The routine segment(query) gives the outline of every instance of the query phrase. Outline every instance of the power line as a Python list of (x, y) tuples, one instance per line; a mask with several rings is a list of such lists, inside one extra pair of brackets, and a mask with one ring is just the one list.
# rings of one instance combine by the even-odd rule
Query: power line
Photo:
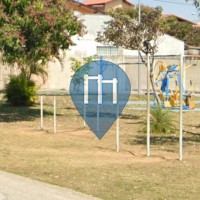
[(183, 3), (171, 1), (165, 0), (153, 0), (155, 1), (167, 3), (176, 4), (187, 6), (195, 6), (193, 4)]

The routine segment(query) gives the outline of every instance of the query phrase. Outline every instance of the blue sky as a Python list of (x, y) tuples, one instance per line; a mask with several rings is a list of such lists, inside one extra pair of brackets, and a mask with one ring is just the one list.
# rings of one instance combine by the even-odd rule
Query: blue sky
[[(193, 6), (192, 2), (194, 1), (190, 0), (186, 4), (186, 0), (140, 0), (141, 4), (146, 5), (153, 6), (151, 7), (161, 6), (163, 9), (163, 13), (166, 14), (174, 14), (187, 19), (195, 22), (199, 22), (200, 20), (197, 15), (197, 9)], [(127, 0), (130, 2), (134, 4), (138, 4), (138, 0)], [(79, 2), (83, 2), (83, 0), (78, 0)]]
[[(200, 20), (200, 19), (197, 14), (197, 10), (193, 4), (192, 5), (193, 1), (191, 0), (189, 0), (187, 4), (185, 0), (140, 0), (141, 4), (146, 5), (153, 6), (151, 7), (161, 6), (163, 9), (163, 13), (166, 14), (174, 14), (187, 19), (195, 22), (199, 22)], [(130, 0), (128, 1), (134, 4), (138, 4), (138, 0)]]

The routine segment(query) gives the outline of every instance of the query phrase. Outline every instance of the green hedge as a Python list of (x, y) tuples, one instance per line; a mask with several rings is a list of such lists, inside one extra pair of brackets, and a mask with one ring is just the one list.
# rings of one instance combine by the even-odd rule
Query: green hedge
[(12, 76), (10, 77), (10, 81), (7, 85), (5, 91), (5, 96), (7, 99), (7, 101), (13, 105), (18, 106), (28, 106), (33, 105), (34, 101), (35, 101), (36, 89), (35, 83), (31, 80), (29, 80), (23, 75), (20, 75), (16, 76)]

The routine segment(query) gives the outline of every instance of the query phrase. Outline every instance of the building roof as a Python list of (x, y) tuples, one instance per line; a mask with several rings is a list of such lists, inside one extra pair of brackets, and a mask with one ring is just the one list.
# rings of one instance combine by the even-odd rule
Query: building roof
[[(93, 5), (104, 4), (114, 1), (112, 0), (84, 0), (83, 4), (86, 5)], [(123, 0), (123, 2), (128, 3), (126, 4), (133, 5), (131, 3), (126, 0)]]
[(99, 4), (103, 4), (113, 1), (111, 0), (84, 0), (83, 3), (85, 5), (90, 5)]
[(76, 1), (72, 0), (70, 0), (69, 3), (70, 8), (71, 8), (85, 14), (93, 14), (96, 12), (85, 5)]

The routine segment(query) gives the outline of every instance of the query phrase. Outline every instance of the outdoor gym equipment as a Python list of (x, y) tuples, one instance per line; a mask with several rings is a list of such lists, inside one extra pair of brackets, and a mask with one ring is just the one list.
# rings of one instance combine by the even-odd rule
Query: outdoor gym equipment
[[(195, 103), (193, 99), (192, 98), (191, 93), (193, 85), (191, 79), (190, 82), (190, 88), (188, 92), (186, 92), (185, 87), (184, 89), (183, 84), (180, 83), (180, 66), (175, 64), (169, 65), (162, 61), (158, 61), (155, 65), (154, 70), (154, 82), (156, 86), (159, 93), (159, 97), (161, 102), (162, 102), (163, 107), (170, 107), (174, 108), (179, 106), (180, 102), (179, 101), (180, 88), (182, 87), (183, 95), (184, 98), (183, 109), (192, 109), (195, 107)], [(170, 89), (170, 79), (174, 78), (175, 86), (175, 90)], [(184, 68), (185, 70), (193, 65), (189, 65)]]

